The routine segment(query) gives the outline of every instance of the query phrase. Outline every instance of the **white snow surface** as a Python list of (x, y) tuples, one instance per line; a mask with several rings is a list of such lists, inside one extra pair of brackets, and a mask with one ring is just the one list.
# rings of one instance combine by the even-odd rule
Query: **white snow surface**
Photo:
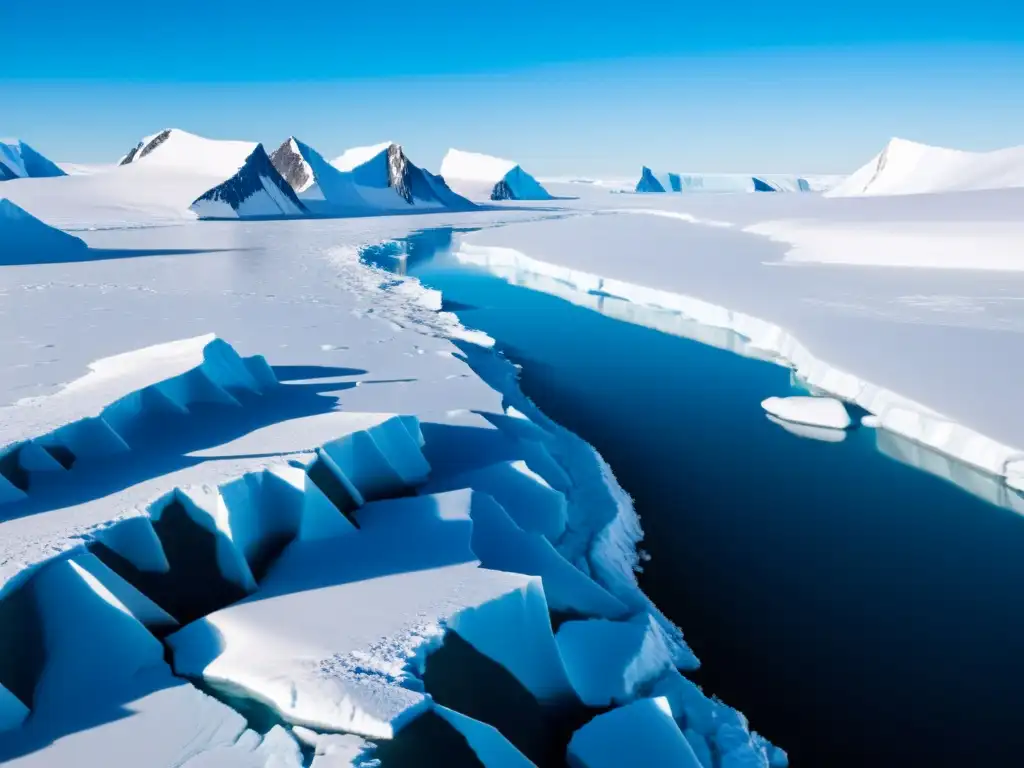
[[(173, 127), (166, 139), (145, 156), (132, 160), (131, 164), (168, 167), (181, 171), (186, 171), (225, 178), (232, 176), (243, 164), (256, 147), (258, 142), (210, 139)], [(142, 138), (143, 148), (160, 134), (156, 134)]]
[(988, 152), (973, 152), (932, 146), (894, 137), (879, 154), (826, 194), (837, 197), (900, 195), (1024, 187), (1024, 146), (1010, 148)]
[[(1015, 271), (950, 271), (942, 260), (929, 260), (930, 248), (948, 226), (960, 227), (962, 252), (983, 263), (987, 255), (978, 247), (999, 236), (1007, 253), (1024, 241), (1018, 218), (1024, 191), (1004, 190), (896, 198), (838, 200), (812, 195), (776, 196), (617, 196), (617, 214), (540, 221), (465, 235), (456, 258), (514, 282), (554, 288), (597, 306), (593, 291), (613, 297), (612, 307), (634, 307), (633, 321), (645, 323), (645, 308), (654, 308), (688, 323), (739, 335), (727, 346), (750, 356), (772, 359), (791, 368), (814, 390), (860, 406), (878, 417), (883, 428), (1006, 480), (1011, 487), (1024, 489), (1024, 419), (1006, 404), (1013, 402), (1017, 351), (1024, 328), (1024, 284)], [(909, 241), (890, 232), (907, 232), (918, 264), (914, 270), (817, 265), (847, 251), (851, 233), (878, 241), (870, 263), (901, 262)], [(814, 231), (799, 265), (791, 261), (780, 231), (790, 240)]]
[(843, 403), (832, 397), (790, 396), (788, 397), (770, 397), (762, 401), (762, 408), (769, 414), (783, 420), (800, 424), (836, 429), (845, 429), (851, 425), (850, 415)]

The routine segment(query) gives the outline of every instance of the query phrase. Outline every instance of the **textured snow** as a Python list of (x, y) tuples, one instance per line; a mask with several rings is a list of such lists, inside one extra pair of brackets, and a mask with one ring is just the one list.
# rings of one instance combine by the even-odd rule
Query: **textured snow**
[(681, 768), (702, 768), (689, 744), (673, 720), (666, 699), (658, 698), (640, 700), (596, 717), (575, 733), (569, 745), (568, 753), (570, 764), (582, 768), (621, 768), (628, 765), (643, 766), (671, 766)]
[(27, 263), (82, 256), (88, 249), (82, 240), (47, 225), (7, 199), (0, 198), (0, 265), (15, 263)]
[(982, 153), (931, 146), (894, 137), (880, 154), (852, 174), (827, 194), (834, 197), (899, 195), (1024, 187), (1024, 146)]
[(806, 425), (843, 430), (851, 425), (851, 418), (844, 404), (835, 398), (803, 396), (790, 396), (788, 397), (771, 397), (762, 401), (762, 408), (768, 413), (782, 420)]

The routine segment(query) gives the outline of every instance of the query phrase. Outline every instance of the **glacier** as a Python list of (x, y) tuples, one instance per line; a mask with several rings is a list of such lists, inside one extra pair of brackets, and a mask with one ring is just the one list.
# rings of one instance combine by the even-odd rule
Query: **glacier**
[(553, 198), (536, 179), (513, 161), (479, 153), (462, 151), (453, 148), (448, 150), (441, 164), (440, 173), (454, 189), (459, 190), (467, 197), (473, 199), (497, 201), (506, 200), (549, 200)]

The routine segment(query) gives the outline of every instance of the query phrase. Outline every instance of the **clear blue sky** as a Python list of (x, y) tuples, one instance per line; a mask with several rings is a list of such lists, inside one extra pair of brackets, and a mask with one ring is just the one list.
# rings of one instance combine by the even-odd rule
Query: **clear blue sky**
[(144, 135), (172, 126), (217, 138), (252, 139), (275, 145), (293, 133), (331, 157), (349, 146), (392, 139), (404, 143), (413, 160), (435, 168), (448, 145), (511, 156), (538, 174), (633, 175), (642, 163), (668, 170), (845, 172), (868, 160), (892, 135), (965, 148), (985, 149), (1024, 143), (1024, 5), (1010, 0), (943, 3), (894, 0), (682, 3), (677, 0), (630, 0), (626, 2), (445, 0), (385, 3), (182, 0), (168, 2), (43, 0), (3, 4), (4, 39), (0, 49), (0, 135), (19, 136), (57, 160), (113, 161)]

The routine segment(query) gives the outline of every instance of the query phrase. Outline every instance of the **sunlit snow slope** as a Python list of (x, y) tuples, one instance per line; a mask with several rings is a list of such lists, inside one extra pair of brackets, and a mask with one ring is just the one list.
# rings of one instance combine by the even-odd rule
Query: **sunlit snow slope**
[(882, 152), (833, 189), (828, 194), (835, 197), (896, 195), (1024, 187), (1024, 146), (983, 153), (972, 152), (931, 146), (894, 137)]

